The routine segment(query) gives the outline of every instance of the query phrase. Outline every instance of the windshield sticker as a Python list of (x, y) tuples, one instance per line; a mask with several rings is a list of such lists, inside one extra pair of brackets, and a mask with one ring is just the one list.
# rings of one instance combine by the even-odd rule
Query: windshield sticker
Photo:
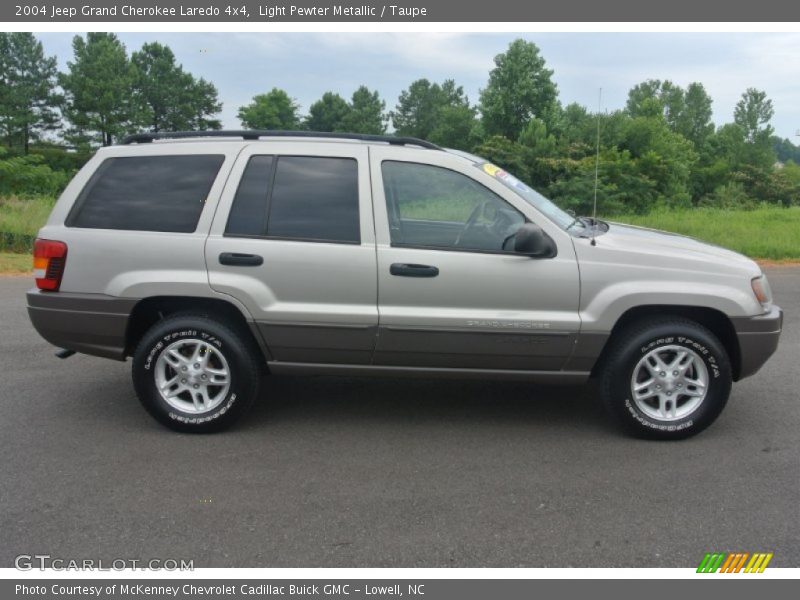
[(508, 186), (523, 191), (527, 191), (531, 188), (524, 183), (509, 173), (498, 167), (490, 163), (485, 163), (483, 166), (483, 170), (488, 174), (504, 183)]
[(490, 163), (485, 163), (483, 166), (484, 171), (488, 174), (494, 177), (498, 177), (498, 174), (505, 173), (500, 168)]

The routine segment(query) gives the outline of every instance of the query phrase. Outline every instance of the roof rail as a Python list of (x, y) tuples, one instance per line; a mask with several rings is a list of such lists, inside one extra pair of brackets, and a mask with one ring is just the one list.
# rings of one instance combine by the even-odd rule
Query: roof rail
[(155, 132), (141, 133), (129, 135), (120, 141), (122, 145), (149, 143), (155, 140), (171, 139), (233, 137), (240, 137), (245, 140), (257, 140), (263, 137), (299, 137), (354, 140), (370, 142), (382, 142), (394, 145), (414, 145), (429, 149), (442, 150), (442, 148), (430, 142), (416, 138), (385, 135), (305, 131), (263, 130), (213, 130), (209, 131)]

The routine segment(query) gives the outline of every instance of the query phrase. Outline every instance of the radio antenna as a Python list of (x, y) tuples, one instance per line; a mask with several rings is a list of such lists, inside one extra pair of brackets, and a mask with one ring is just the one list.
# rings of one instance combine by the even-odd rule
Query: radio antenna
[(591, 223), (592, 229), (591, 246), (596, 246), (597, 201), (599, 170), (600, 146), (600, 120), (602, 101), (602, 88), (599, 88), (598, 99), (597, 125), (596, 148), (596, 157), (595, 172), (593, 205), (592, 224)]

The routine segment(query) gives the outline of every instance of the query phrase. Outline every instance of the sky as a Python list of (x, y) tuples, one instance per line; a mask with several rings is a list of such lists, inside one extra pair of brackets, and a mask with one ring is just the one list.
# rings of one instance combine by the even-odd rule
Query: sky
[[(598, 91), (602, 87), (602, 111), (623, 108), (629, 88), (646, 79), (668, 79), (682, 86), (694, 81), (701, 81), (712, 98), (715, 124), (731, 122), (735, 105), (745, 88), (754, 87), (766, 91), (776, 111), (772, 123), (778, 135), (800, 143), (800, 33), (325, 33), (118, 33), (130, 53), (146, 42), (157, 41), (170, 46), (184, 69), (215, 84), (223, 104), (222, 121), (225, 128), (240, 128), (236, 111), (255, 95), (279, 86), (300, 103), (302, 115), (326, 91), (335, 91), (348, 98), (361, 83), (379, 91), (389, 110), (395, 107), (399, 93), (415, 80), (423, 77), (439, 82), (450, 77), (463, 87), (472, 102), (478, 102), (479, 90), (485, 86), (496, 55), (504, 51), (513, 39), (520, 37), (538, 44), (558, 86), (562, 104), (577, 102), (594, 111), (598, 105)], [(72, 57), (71, 41), (74, 33), (38, 33), (48, 54), (57, 56), (61, 70)]]

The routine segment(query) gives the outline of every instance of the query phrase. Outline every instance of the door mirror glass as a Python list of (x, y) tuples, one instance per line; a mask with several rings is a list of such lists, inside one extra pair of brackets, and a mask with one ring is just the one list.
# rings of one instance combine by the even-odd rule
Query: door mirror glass
[(514, 244), (513, 248), (515, 253), (538, 258), (549, 258), (556, 255), (556, 246), (552, 239), (537, 225), (533, 223), (525, 223), (519, 228), (514, 237)]

